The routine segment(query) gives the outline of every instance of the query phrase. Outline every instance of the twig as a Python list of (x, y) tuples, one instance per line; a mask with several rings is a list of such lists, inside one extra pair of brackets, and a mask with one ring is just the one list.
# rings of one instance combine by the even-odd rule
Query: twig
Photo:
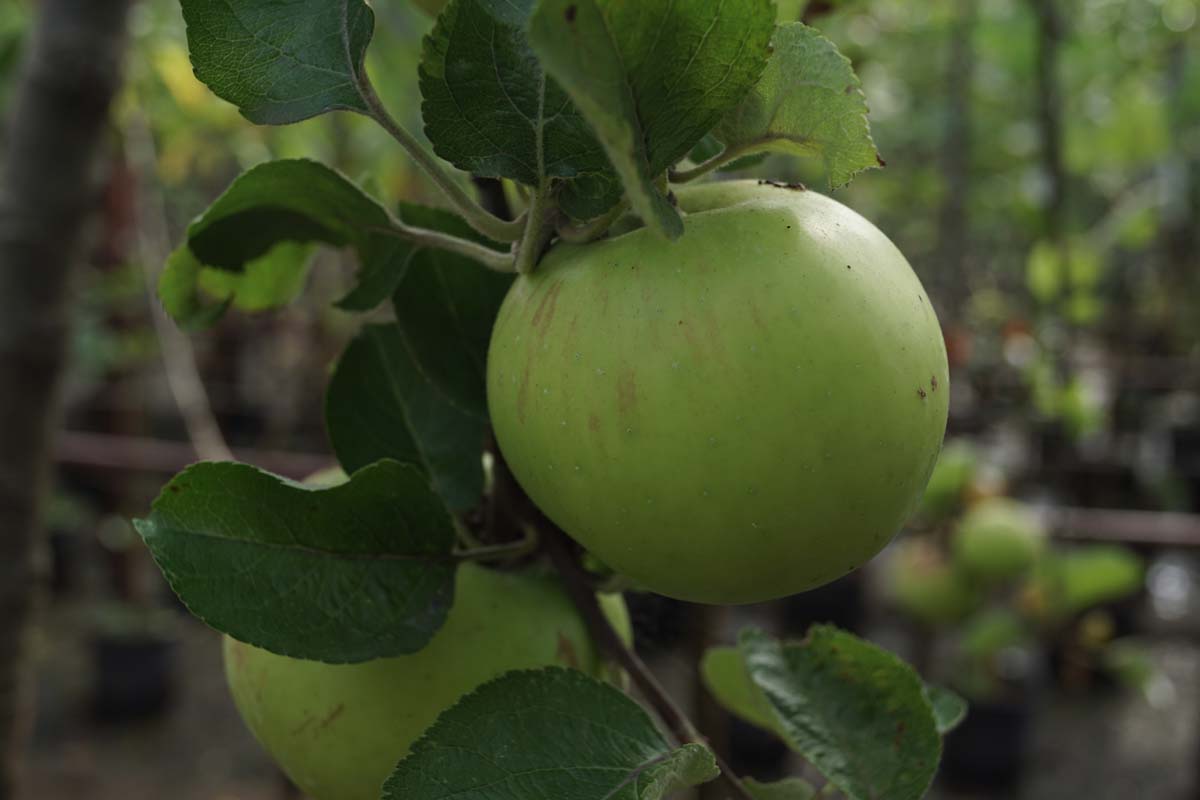
[(526, 530), (524, 539), (515, 541), (489, 545), (477, 545), (454, 553), (455, 558), (460, 560), (481, 561), (500, 561), (509, 560), (531, 554), (539, 548), (539, 537), (537, 531), (530, 525)]
[(369, 231), (406, 240), (428, 247), (444, 250), (462, 255), (494, 271), (501, 272), (515, 272), (512, 256), (460, 237), (438, 231), (410, 226), (393, 217), (388, 227), (367, 226)]
[(562, 213), (556, 226), (556, 231), (559, 238), (567, 242), (576, 243), (586, 243), (594, 241), (602, 237), (616, 220), (629, 209), (628, 201), (624, 199), (607, 212), (601, 216), (581, 224), (574, 224)]
[(549, 216), (553, 209), (549, 196), (548, 186), (542, 185), (532, 195), (526, 212), (525, 229), (516, 251), (516, 272), (527, 275), (533, 271), (541, 255), (553, 232), (553, 228), (549, 223)]
[(720, 152), (703, 162), (691, 168), (679, 171), (670, 171), (669, 176), (670, 183), (685, 183), (699, 178), (732, 162), (745, 155), (745, 148), (732, 148), (724, 147)]
[[(625, 644), (602, 611), (589, 578), (581, 564), (573, 544), (557, 527), (546, 521), (542, 524), (544, 548), (562, 578), (569, 596), (583, 617), (594, 641), (629, 674), (634, 683), (678, 742), (706, 744), (706, 739), (675, 702), (633, 650)], [(721, 772), (720, 779), (739, 800), (754, 800), (751, 794), (719, 754), (713, 753)]]
[(140, 115), (133, 113), (126, 127), (126, 147), (132, 159), (138, 187), (137, 242), (139, 259), (145, 278), (147, 295), (167, 382), (196, 453), (202, 460), (232, 460), (233, 455), (221, 432), (197, 367), (194, 351), (188, 338), (171, 322), (156, 296), (160, 268), (170, 253), (170, 239), (167, 227), (165, 202), (158, 183), (147, 177), (155, 174), (156, 154), (152, 135)]
[(359, 91), (370, 109), (369, 116), (377, 122), (398, 142), (446, 195), (456, 209), (473, 228), (484, 235), (499, 242), (516, 241), (522, 234), (524, 227), (522, 220), (503, 220), (483, 208), (443, 167), (440, 161), (432, 154), (389, 113), (372, 86), (364, 77), (360, 82)]

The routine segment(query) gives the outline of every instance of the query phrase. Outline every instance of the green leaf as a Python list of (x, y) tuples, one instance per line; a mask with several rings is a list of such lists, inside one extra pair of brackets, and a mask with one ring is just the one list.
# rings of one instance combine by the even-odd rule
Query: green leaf
[[(704, 654), (701, 664), (701, 674), (706, 686), (722, 707), (749, 722), (786, 738), (786, 734), (775, 716), (770, 703), (760, 689), (754, 684), (747, 671), (742, 652), (735, 647), (713, 647)], [(938, 733), (943, 734), (957, 726), (967, 714), (967, 702), (951, 691), (934, 685), (925, 685), (925, 693), (932, 707)]]
[(769, 702), (751, 679), (746, 669), (742, 652), (737, 647), (715, 647), (707, 650), (701, 659), (701, 676), (710, 693), (717, 699), (721, 706), (745, 720), (764, 729), (779, 732), (779, 726)]
[(1028, 256), (1026, 266), (1026, 283), (1031, 293), (1040, 303), (1047, 304), (1055, 300), (1063, 288), (1065, 281), (1064, 270), (1060, 253), (1060, 247), (1051, 241), (1039, 241), (1033, 246)]
[(718, 4), (705, 0), (646, 0), (636, 3), (613, 0), (540, 0), (530, 21), (530, 41), (547, 72), (563, 86), (599, 138), (630, 199), (633, 208), (651, 227), (672, 238), (682, 234), (682, 218), (654, 182), (664, 171), (685, 156), (707, 132), (753, 88), (765, 66), (776, 13), (771, 0), (729, 0)]
[[(401, 281), (414, 248), (407, 242), (381, 232), (390, 225), (388, 212), (340, 173), (312, 160), (296, 159), (265, 162), (240, 175), (208, 209), (188, 227), (187, 243), (173, 254), (160, 281), (159, 293), (165, 308), (180, 324), (193, 329), (214, 323), (231, 304), (249, 312), (279, 307), (293, 299), (309, 268), (309, 249), (300, 245), (321, 244), (354, 249), (360, 263), (359, 284), (340, 304), (349, 310), (369, 310), (388, 296)], [(232, 301), (222, 304), (204, 299), (205, 290), (219, 298), (232, 291)]]
[(809, 4), (808, 0), (776, 0), (777, 12), (777, 18), (779, 22), (791, 22), (799, 20), (802, 16), (804, 10)]
[(166, 312), (185, 330), (199, 330), (214, 324), (227, 310), (233, 298), (228, 298), (222, 303), (209, 298), (204, 298), (199, 290), (200, 277), (206, 268), (192, 253), (185, 243), (179, 247), (170, 255), (158, 281), (158, 296)]
[(199, 619), (237, 639), (283, 655), (333, 663), (348, 663), (414, 652), (424, 646), (443, 623), (452, 601), (454, 567), (449, 555), (455, 539), (453, 521), (417, 469), (386, 460), (355, 473), (346, 484), (318, 490), (264, 472), (246, 464), (214, 462), (196, 464), (172, 479), (155, 502), (149, 517), (134, 523), (173, 590)]
[(743, 783), (750, 794), (756, 800), (810, 800), (817, 796), (816, 789), (807, 781), (801, 778), (792, 777), (775, 782), (760, 782), (752, 778), (744, 778)]
[(441, 15), (432, 33), (425, 39), (420, 72), (423, 115), (426, 133), (438, 155), (474, 175), (509, 178), (537, 188), (548, 178), (566, 181), (595, 173), (609, 173), (607, 197), (599, 200), (596, 214), (604, 211), (621, 197), (618, 184), (602, 148), (584, 119), (555, 80), (547, 78), (530, 46), (525, 30), (533, 1), (507, 2), (500, 0), (454, 0)]
[(528, 800), (533, 797), (566, 800), (661, 800), (670, 793), (714, 779), (718, 772), (712, 752), (696, 743), (672, 749), (644, 710), (618, 689), (573, 670), (552, 669), (510, 672), (468, 694), (440, 716), (384, 784), (383, 800), (485, 800)]
[(281, 242), (264, 255), (246, 263), (241, 273), (208, 267), (202, 269), (198, 277), (197, 287), (203, 292), (223, 302), (231, 302), (235, 309), (252, 313), (279, 308), (293, 301), (303, 290), (311, 265), (311, 247), (293, 242)]
[(400, 327), (394, 324), (367, 325), (345, 350), (330, 381), (325, 402), (326, 425), (338, 460), (349, 473), (385, 457), (413, 465), (432, 481), (433, 487), (451, 509), (461, 512), (476, 505), (483, 489), (482, 454), (486, 424), (451, 404), (445, 395), (432, 385), (413, 360)]
[(1051, 613), (1061, 617), (1068, 617), (1099, 605), (1121, 599), (1138, 591), (1144, 580), (1144, 566), (1141, 558), (1129, 549), (1120, 546), (1103, 544), (1077, 548), (1048, 558), (1039, 571), (1037, 579), (1049, 603)]
[(744, 155), (768, 150), (822, 158), (832, 187), (847, 185), (857, 172), (882, 164), (870, 134), (865, 97), (850, 61), (839, 52), (834, 44), (812, 28), (798, 22), (779, 24), (772, 43), (774, 50), (760, 81), (716, 127), (713, 134), (731, 151)]
[(937, 731), (940, 735), (944, 735), (957, 727), (965, 719), (968, 712), (968, 705), (965, 699), (950, 690), (934, 685), (926, 685), (926, 692), (927, 697), (933, 710)]
[(804, 642), (783, 645), (758, 631), (743, 631), (739, 644), (749, 676), (768, 702), (784, 740), (853, 800), (919, 800), (930, 785), (940, 757), (941, 746), (933, 711), (921, 680), (910, 667), (886, 651), (830, 626), (813, 626)]
[(181, 0), (191, 59), (197, 77), (220, 97), (234, 104), (247, 119), (258, 124), (283, 124), (297, 122), (338, 108), (366, 112), (364, 58), (374, 28), (374, 12), (360, 0)]
[[(464, 271), (462, 276), (455, 276), (454, 280), (470, 285), (507, 286), (513, 277), (491, 272), (481, 278), (477, 273), (484, 273), (472, 259), (438, 249), (424, 247), (395, 237), (377, 237), (368, 241), (367, 251), (354, 288), (335, 305), (347, 311), (369, 311), (393, 295), (405, 280), (410, 268), (416, 265), (419, 270), (431, 269), (433, 264)], [(449, 211), (406, 202), (400, 204), (399, 214), (402, 221), (413, 227), (447, 233), (485, 245), (501, 253), (505, 247), (475, 232), (462, 218)], [(407, 294), (421, 289), (412, 287), (401, 290)]]
[[(470, 259), (441, 250), (423, 249), (415, 254), (393, 296), (394, 310), (407, 347), (423, 374), (456, 405), (482, 420), (488, 420), (486, 398), (486, 360), (492, 327), (501, 304), (513, 280), (511, 275), (478, 268)], [(402, 212), (407, 222), (466, 238), (478, 238), (461, 219), (449, 213), (423, 207), (411, 207)]]
[(281, 241), (317, 242), (335, 246), (354, 246), (361, 255), (367, 254), (376, 229), (387, 226), (390, 221), (385, 210), (340, 173), (318, 162), (305, 159), (268, 161), (243, 173), (187, 230), (188, 245), (198, 259), (207, 265), (233, 270), (241, 269), (247, 262), (264, 254)]

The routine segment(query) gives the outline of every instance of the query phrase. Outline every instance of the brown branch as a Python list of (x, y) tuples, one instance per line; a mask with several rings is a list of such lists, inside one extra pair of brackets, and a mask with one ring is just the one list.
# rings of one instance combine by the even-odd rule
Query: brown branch
[(96, 202), (93, 183), (111, 101), (119, 85), (128, 0), (41, 0), (17, 84), (0, 172), (0, 405), (0, 589), (0, 769), (0, 799), (17, 796), (18, 769), (32, 707), (32, 685), (22, 673), (25, 637), (33, 613), (35, 580), (32, 559), (50, 472), (50, 454), (70, 321), (69, 275), (81, 248), (85, 223)]
[[(172, 475), (198, 460), (198, 455), (192, 445), (187, 442), (138, 437), (71, 431), (63, 431), (58, 434), (55, 449), (55, 457), (59, 463), (108, 470), (121, 470)], [(232, 454), (233, 458), (285, 477), (300, 479), (333, 465), (333, 458), (325, 455), (269, 450), (235, 449)]]
[[(539, 527), (546, 551), (561, 577), (569, 596), (583, 617), (593, 639), (609, 657), (627, 672), (635, 685), (677, 741), (681, 743), (693, 742), (708, 745), (704, 737), (644, 663), (622, 639), (604, 614), (598, 602), (592, 582), (581, 564), (577, 547), (566, 535), (546, 519)], [(721, 780), (735, 797), (745, 800), (753, 800), (747, 789), (720, 755), (713, 752), (721, 772)]]

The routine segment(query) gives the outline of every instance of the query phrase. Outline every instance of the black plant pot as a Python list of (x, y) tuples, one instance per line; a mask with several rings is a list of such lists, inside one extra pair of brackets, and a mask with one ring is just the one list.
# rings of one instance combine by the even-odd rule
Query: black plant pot
[(81, 544), (78, 536), (69, 532), (56, 530), (50, 532), (48, 539), (51, 563), (50, 578), (50, 589), (53, 597), (62, 597), (69, 594), (78, 587), (82, 559)]
[(953, 789), (991, 795), (1011, 796), (1014, 788), (1020, 783), (1026, 764), (1032, 717), (1032, 703), (1027, 699), (1009, 703), (972, 703), (967, 716), (959, 727), (946, 736), (939, 777), (942, 782)]
[(727, 723), (728, 737), (728, 751), (731, 768), (736, 774), (755, 778), (760, 781), (774, 781), (784, 778), (787, 758), (789, 753), (788, 747), (774, 734), (729, 714)]
[(175, 642), (169, 639), (149, 636), (107, 635), (102, 634), (93, 639), (94, 682), (92, 700), (92, 713), (97, 720), (107, 722), (127, 721), (147, 718), (160, 714), (169, 706), (174, 694), (174, 658)]

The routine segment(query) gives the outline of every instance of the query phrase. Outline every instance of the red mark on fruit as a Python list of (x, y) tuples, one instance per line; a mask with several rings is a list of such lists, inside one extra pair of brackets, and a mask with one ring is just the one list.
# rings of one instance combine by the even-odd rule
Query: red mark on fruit
[(556, 656), (559, 661), (573, 668), (577, 669), (580, 667), (577, 653), (574, 645), (566, 635), (559, 631), (557, 638), (557, 643)]
[(637, 394), (636, 377), (633, 369), (624, 369), (618, 379), (617, 389), (618, 393), (618, 408), (622, 415), (634, 412), (637, 402)]

